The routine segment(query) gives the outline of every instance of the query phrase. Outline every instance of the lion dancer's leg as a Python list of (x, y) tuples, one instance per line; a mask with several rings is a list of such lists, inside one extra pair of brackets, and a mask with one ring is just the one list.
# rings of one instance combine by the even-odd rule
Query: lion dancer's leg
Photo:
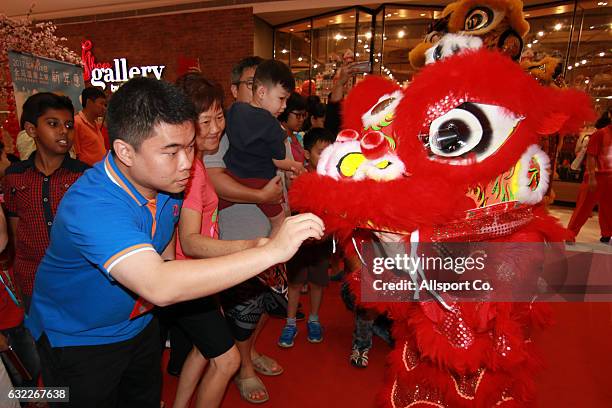
[(595, 205), (599, 199), (599, 191), (589, 191), (588, 184), (588, 178), (591, 174), (585, 173), (583, 181), (580, 186), (575, 209), (568, 224), (567, 228), (577, 236), (583, 226), (591, 215)]
[(612, 235), (612, 174), (597, 174), (598, 186), (597, 188), (600, 196), (598, 205), (599, 207), (599, 223), (601, 231), (601, 236), (609, 239)]

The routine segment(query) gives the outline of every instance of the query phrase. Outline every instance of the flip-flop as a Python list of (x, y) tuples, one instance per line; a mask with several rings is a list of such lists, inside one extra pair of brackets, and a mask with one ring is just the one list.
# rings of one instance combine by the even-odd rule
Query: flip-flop
[[(269, 396), (266, 388), (262, 381), (257, 376), (240, 379), (237, 375), (234, 380), (237, 386), (241, 396), (246, 401), (254, 404), (258, 404), (263, 403), (269, 400)], [(250, 394), (255, 391), (262, 391), (265, 393), (265, 397), (262, 399), (256, 399), (251, 397)]]
[[(283, 373), (284, 369), (273, 359), (261, 353), (260, 356), (252, 360), (255, 371), (263, 375), (270, 376), (277, 376)], [(278, 367), (278, 371), (273, 371), (273, 366)]]

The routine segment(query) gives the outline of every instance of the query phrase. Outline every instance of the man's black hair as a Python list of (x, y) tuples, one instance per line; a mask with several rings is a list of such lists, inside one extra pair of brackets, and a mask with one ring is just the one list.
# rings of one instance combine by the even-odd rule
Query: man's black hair
[(184, 93), (177, 87), (167, 82), (145, 77), (131, 79), (117, 90), (110, 100), (107, 111), (107, 118), (109, 138), (111, 149), (115, 140), (119, 139), (125, 141), (137, 150), (145, 140), (152, 136), (153, 128), (158, 124), (163, 123), (175, 125), (196, 121), (197, 117), (194, 105)]
[(238, 85), (241, 77), (245, 69), (255, 67), (255, 68), (264, 61), (262, 57), (256, 56), (251, 56), (244, 58), (237, 63), (233, 68), (231, 74), (231, 84)]
[(307, 131), (312, 128), (311, 118), (324, 118), (326, 115), (326, 105), (320, 102), (312, 106), (307, 107), (308, 116), (303, 125), (303, 131)]
[(37, 127), (37, 122), (38, 118), (46, 113), (49, 109), (62, 110), (67, 110), (74, 116), (74, 108), (71, 100), (67, 96), (62, 96), (47, 92), (43, 92), (30, 96), (24, 103), (20, 120), (21, 129), (24, 129), (25, 123), (28, 122)]
[(96, 87), (88, 87), (84, 88), (81, 94), (81, 101), (83, 108), (85, 108), (89, 100), (94, 101), (99, 98), (105, 98), (106, 100), (106, 96), (102, 90)]
[(306, 102), (305, 98), (300, 95), (300, 94), (296, 92), (292, 92), (288, 98), (286, 103), (286, 107), (284, 111), (277, 117), (280, 122), (288, 122), (289, 112), (300, 111), (306, 111)]
[(306, 98), (306, 109), (308, 113), (311, 113), (313, 108), (317, 105), (321, 103), (321, 100), (319, 96), (315, 95), (311, 95)]
[(295, 81), (292, 73), (288, 66), (281, 61), (273, 60), (267, 60), (259, 64), (255, 72), (254, 79), (253, 92), (260, 86), (273, 87), (278, 84), (282, 86), (287, 92), (293, 92), (295, 89)]
[(311, 151), (317, 142), (321, 141), (325, 142), (334, 143), (336, 138), (332, 132), (327, 129), (323, 128), (312, 128), (306, 132), (303, 139), (304, 147), (305, 151)]

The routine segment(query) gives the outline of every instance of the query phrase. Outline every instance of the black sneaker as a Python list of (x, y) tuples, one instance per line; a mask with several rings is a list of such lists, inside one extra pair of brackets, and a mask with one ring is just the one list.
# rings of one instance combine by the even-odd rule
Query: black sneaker
[(611, 238), (610, 236), (603, 236), (600, 238), (600, 242), (603, 243), (609, 243)]
[(349, 359), (351, 364), (352, 365), (357, 368), (366, 368), (368, 365), (368, 356), (369, 348), (364, 348), (366, 349), (361, 350), (357, 348), (353, 348)]

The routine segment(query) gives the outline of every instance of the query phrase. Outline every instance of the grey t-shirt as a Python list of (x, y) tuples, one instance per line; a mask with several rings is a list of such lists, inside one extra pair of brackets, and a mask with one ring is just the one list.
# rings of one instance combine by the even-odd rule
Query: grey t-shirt
[[(235, 204), (224, 209), (219, 212), (219, 238), (225, 240), (254, 239), (260, 237), (267, 237), (270, 232), (270, 224), (268, 219), (258, 207), (254, 204)], [(209, 155), (204, 155), (204, 163), (207, 168), (226, 168), (223, 158), (229, 147), (228, 136), (224, 134), (221, 139), (217, 153)]]

